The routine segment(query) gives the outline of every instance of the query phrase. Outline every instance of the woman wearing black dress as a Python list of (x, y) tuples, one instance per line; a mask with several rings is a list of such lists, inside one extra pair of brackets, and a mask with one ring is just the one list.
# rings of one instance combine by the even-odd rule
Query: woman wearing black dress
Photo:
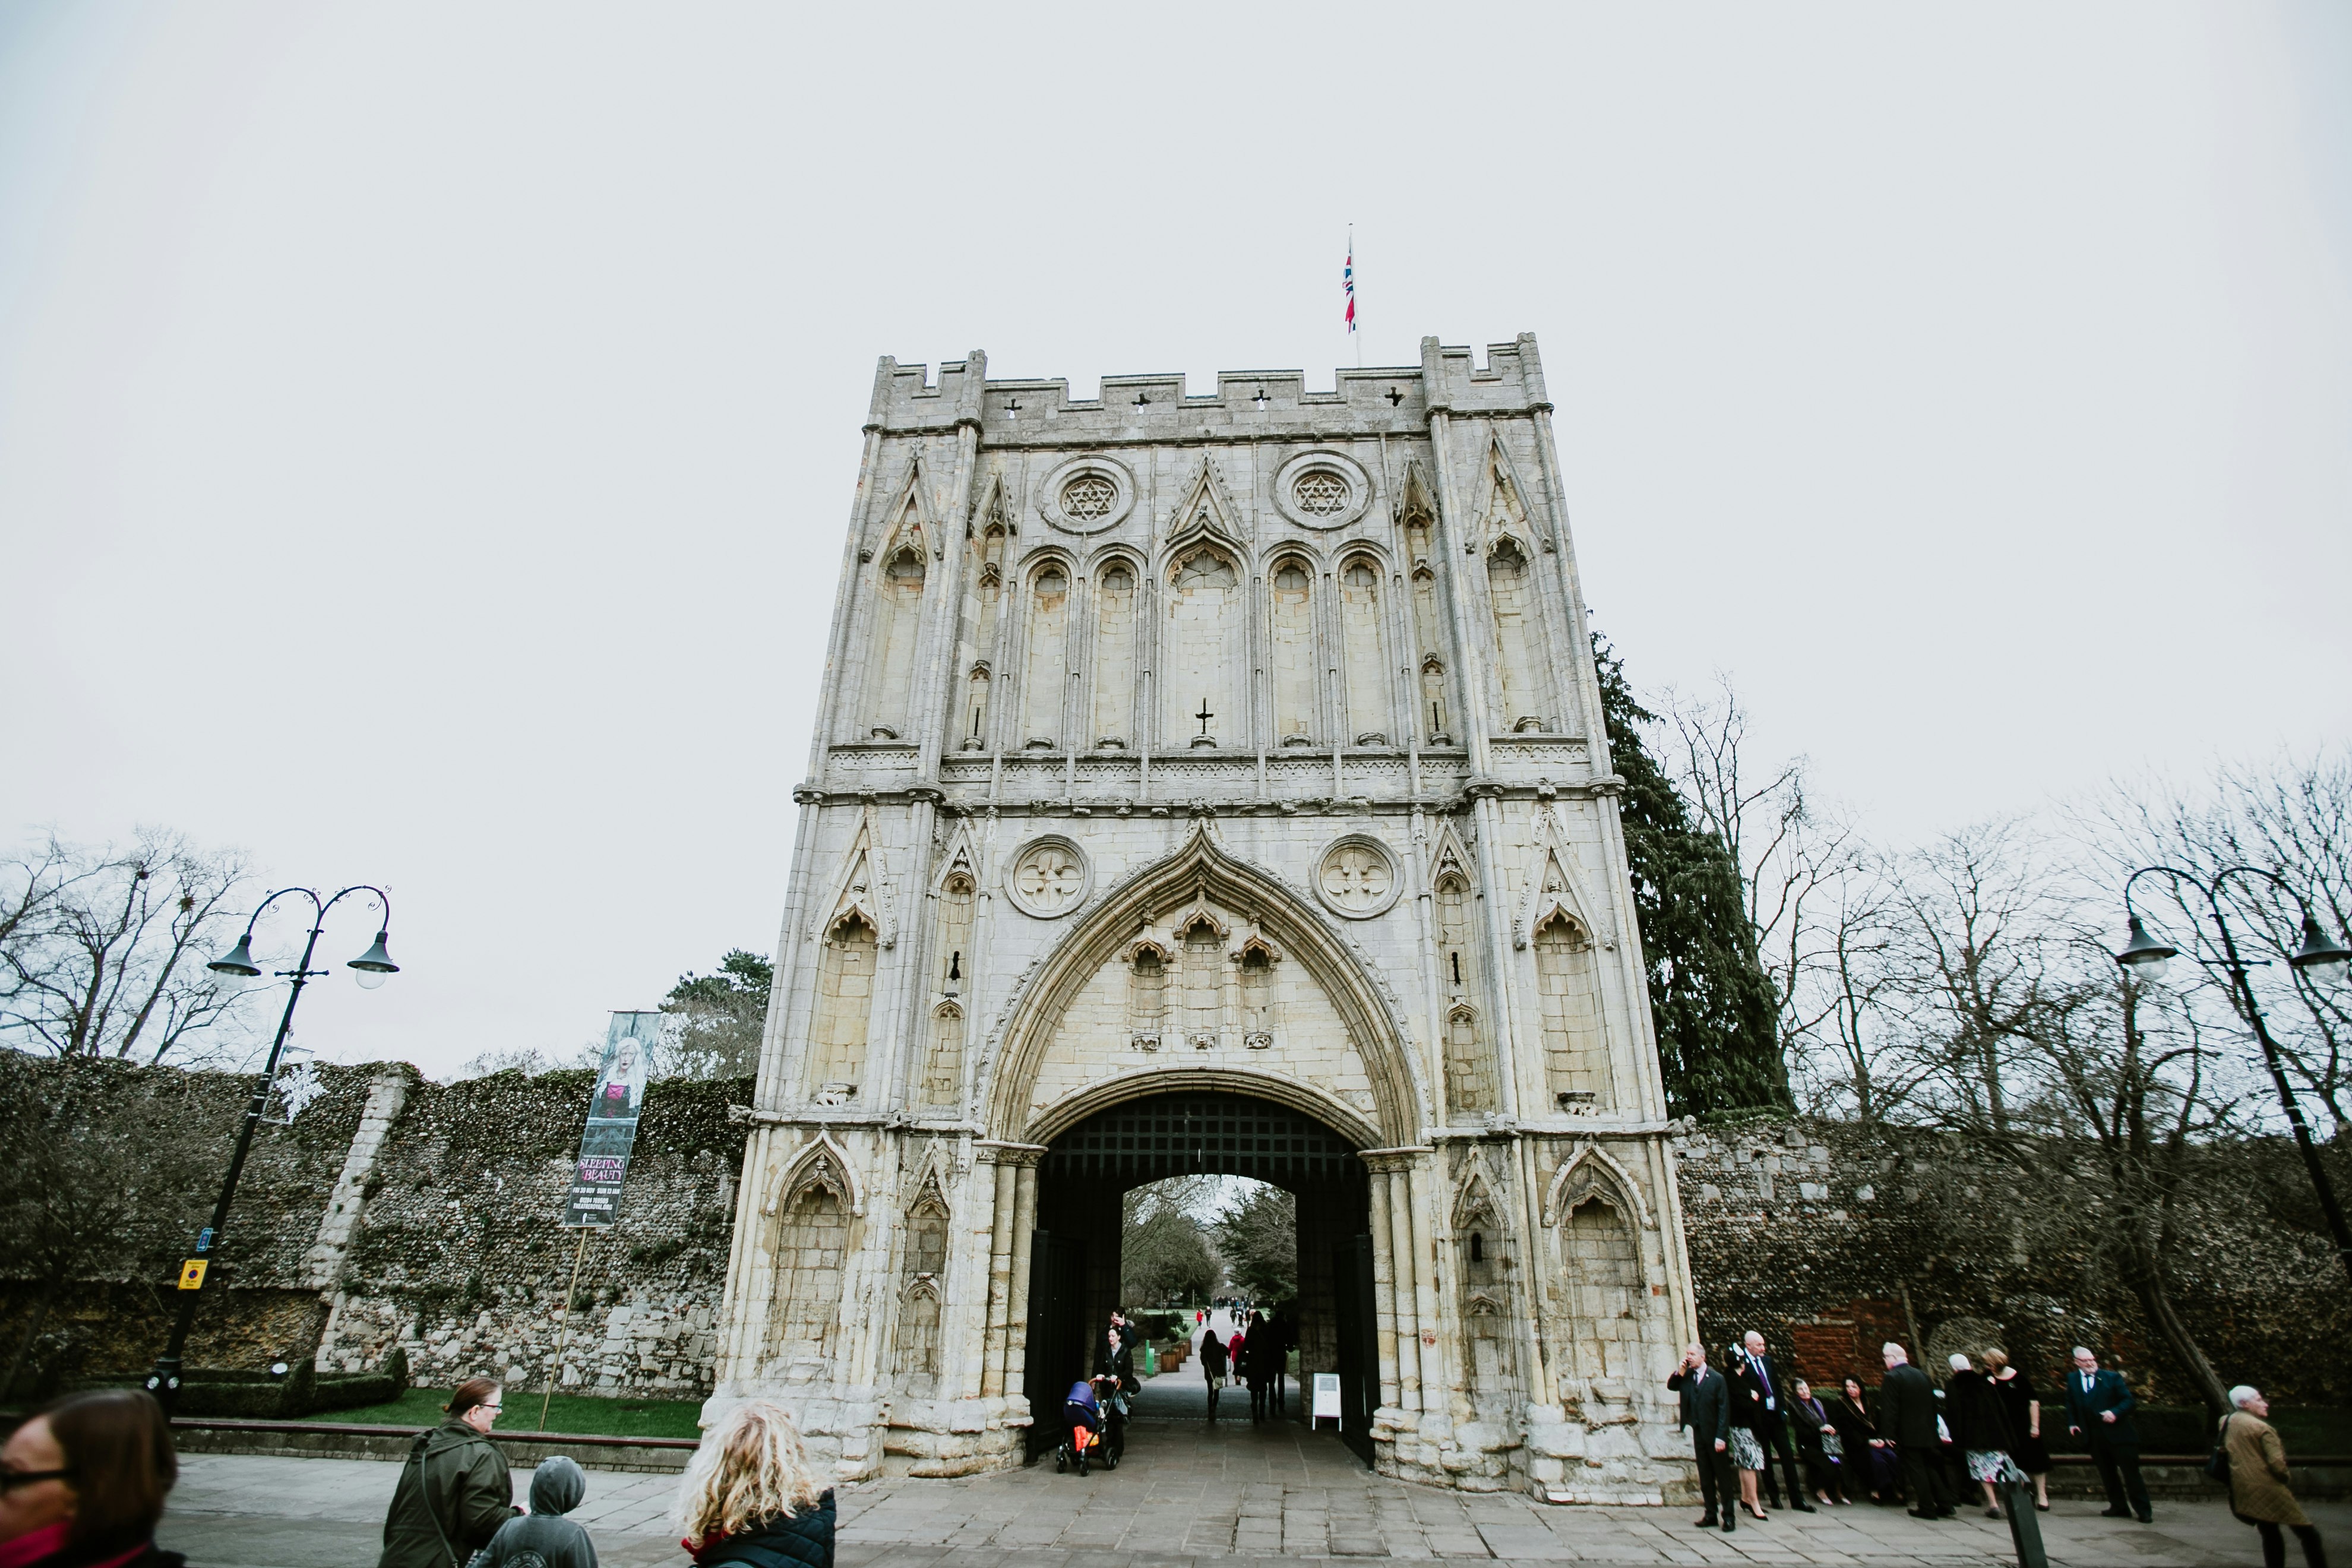
[(1899, 1500), (1895, 1451), (1880, 1436), (1858, 1380), (1849, 1377), (1843, 1381), (1842, 1396), (1825, 1403), (1830, 1424), (1841, 1438), (1848, 1491), (1866, 1491), (1874, 1502), (1884, 1504)]
[(2036, 1392), (2022, 1371), (2011, 1365), (2002, 1349), (1985, 1350), (1981, 1358), (1994, 1390), (2008, 1415), (2012, 1445), (2010, 1455), (2034, 1483), (2037, 1510), (2048, 1511), (2047, 1480), (2053, 1461), (2041, 1436), (2041, 1407)]

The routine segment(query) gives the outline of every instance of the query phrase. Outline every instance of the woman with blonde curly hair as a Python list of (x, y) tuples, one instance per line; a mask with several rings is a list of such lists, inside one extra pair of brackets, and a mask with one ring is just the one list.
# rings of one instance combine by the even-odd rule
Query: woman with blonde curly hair
[(813, 1474), (803, 1440), (790, 1415), (779, 1405), (752, 1399), (730, 1409), (695, 1453), (681, 1488), (679, 1512), (685, 1535), (681, 1543), (702, 1568), (738, 1563), (754, 1568), (833, 1568), (835, 1512), (834, 1493)]

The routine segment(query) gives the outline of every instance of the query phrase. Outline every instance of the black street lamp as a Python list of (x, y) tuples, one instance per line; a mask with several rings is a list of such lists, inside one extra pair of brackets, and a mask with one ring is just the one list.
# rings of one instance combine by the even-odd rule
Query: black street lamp
[(181, 1386), (184, 1352), (214, 1255), (219, 1251), (226, 1219), (256, 1129), (265, 1110), (297, 1005), (308, 979), (332, 973), (310, 968), (327, 912), (345, 897), (357, 893), (373, 894), (383, 916), (372, 948), (348, 963), (362, 988), (374, 989), (398, 970), (386, 950), (390, 912), (388, 894), (370, 885), (349, 887), (322, 900), (314, 890), (299, 888), (278, 889), (261, 901), (233, 949), (206, 966), (215, 973), (253, 979), (263, 973), (250, 949), (254, 923), (276, 900), (295, 894), (310, 900), (315, 917), (300, 960), (294, 970), (278, 973), (293, 983), (267, 1061), (257, 1080), (209, 1225), (197, 1237), (195, 1255), (184, 1267), (180, 1289), (181, 1301), (171, 1336), (144, 1385), (170, 1415)]
[(2316, 1149), (2252, 986), (2250, 970), (2269, 961), (2242, 958), (2219, 897), (2223, 883), (2233, 875), (2262, 879), (2294, 898), (2302, 912), (2303, 943), (2288, 959), (2289, 965), (2318, 984), (2340, 984), (2352, 965), (2352, 949), (2326, 937), (2304, 898), (2274, 872), (2244, 866), (2225, 867), (2203, 883), (2193, 873), (2157, 865), (2136, 871), (2124, 887), (2128, 943), (2115, 958), (2135, 978), (2154, 982), (2179, 950), (2148, 932), (2131, 903), (2131, 887), (2142, 875), (2158, 874), (2204, 890), (2221, 937), (2224, 967), (2231, 977), (2236, 1001), (2252, 1025), (2344, 1267), (2352, 1276), (2352, 1234)]

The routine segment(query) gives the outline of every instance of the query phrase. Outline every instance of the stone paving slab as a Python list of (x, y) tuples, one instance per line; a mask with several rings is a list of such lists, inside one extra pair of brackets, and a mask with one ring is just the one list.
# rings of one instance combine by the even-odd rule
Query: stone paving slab
[[(1975, 1516), (1937, 1524), (1866, 1505), (1772, 1517), (1727, 1534), (1696, 1528), (1694, 1509), (1553, 1508), (1511, 1494), (1464, 1494), (1384, 1479), (1368, 1471), (1335, 1438), (1281, 1425), (1207, 1427), (1140, 1426), (1118, 1471), (1055, 1476), (1049, 1462), (1020, 1471), (949, 1480), (887, 1480), (840, 1491), (839, 1568), (1255, 1568), (1255, 1564), (1360, 1565), (1368, 1558), (1524, 1564), (1849, 1565), (1853, 1568), (1988, 1568), (2013, 1562), (2006, 1524)], [(366, 1568), (379, 1551), (381, 1522), (401, 1467), (390, 1461), (188, 1455), (160, 1540), (205, 1568)], [(2155, 1526), (2100, 1519), (2093, 1503), (2063, 1501), (2041, 1519), (2052, 1563), (2061, 1568), (2200, 1568), (2260, 1562), (2256, 1535), (2216, 1502), (2159, 1503)], [(595, 1534), (601, 1560), (614, 1568), (685, 1568), (670, 1514), (678, 1478), (672, 1474), (593, 1472), (579, 1520)], [(2342, 1551), (2352, 1539), (2352, 1504), (2315, 1503), (2309, 1511)], [(530, 1471), (516, 1471), (518, 1498), (527, 1495)]]

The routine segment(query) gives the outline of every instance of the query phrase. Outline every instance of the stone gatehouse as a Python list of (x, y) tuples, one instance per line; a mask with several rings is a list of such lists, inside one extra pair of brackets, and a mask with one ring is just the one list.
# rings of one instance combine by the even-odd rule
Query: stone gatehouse
[(1308, 393), (1298, 373), (1228, 374), (1204, 396), (1171, 376), (1107, 377), (1091, 401), (1056, 382), (987, 380), (982, 354), (928, 372), (881, 361), (847, 529), (821, 699), (726, 1284), (712, 1408), (756, 1394), (788, 1403), (840, 1475), (963, 1473), (1020, 1462), (1117, 1297), (1119, 1191), (1180, 1171), (1256, 1175), (1299, 1194), (1303, 1369), (1339, 1374), (1346, 1436), (1384, 1472), (1470, 1488), (1525, 1487), (1551, 1500), (1660, 1500), (1687, 1472), (1663, 1383), (1696, 1320), (1663, 1093), (1592, 661), (1537, 344), (1526, 334), (1485, 356), (1425, 339), (1418, 366), (1339, 372), (1334, 393)]

